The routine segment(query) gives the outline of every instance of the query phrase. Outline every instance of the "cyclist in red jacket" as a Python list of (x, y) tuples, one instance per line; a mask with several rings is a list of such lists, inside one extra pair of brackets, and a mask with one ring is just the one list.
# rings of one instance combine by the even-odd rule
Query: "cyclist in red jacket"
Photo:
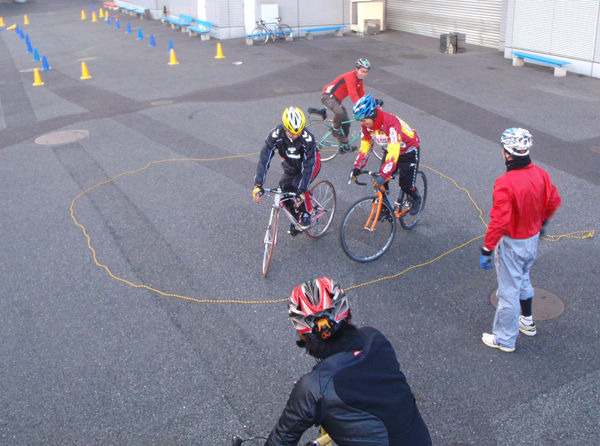
[[(375, 180), (381, 185), (385, 184), (397, 170), (400, 188), (411, 198), (412, 203), (410, 211), (410, 215), (416, 215), (420, 208), (422, 199), (415, 185), (419, 162), (420, 142), (417, 132), (404, 121), (395, 115), (380, 109), (378, 103), (369, 94), (359, 99), (353, 108), (354, 118), (362, 122), (362, 138), (360, 150), (353, 167), (351, 178), (355, 179), (361, 169), (367, 164), (372, 140), (382, 143), (387, 143), (387, 154), (380, 168), (380, 175)], [(401, 206), (401, 195), (395, 205)]]
[(485, 345), (506, 352), (514, 352), (517, 337), (520, 332), (528, 336), (535, 336), (536, 327), (532, 317), (532, 299), (535, 293), (530, 281), (530, 271), (536, 259), (539, 238), (545, 224), (553, 215), (562, 202), (557, 190), (546, 171), (532, 163), (528, 153), (532, 144), (532, 136), (528, 130), (514, 127), (504, 131), (501, 137), (501, 142), (507, 171), (496, 180), (493, 192), (493, 205), (490, 215), (491, 219), (481, 252), (480, 265), (485, 270), (492, 268), (492, 253), (495, 249), (495, 261), (498, 285), (497, 297), (498, 303), (494, 320), (492, 333), (483, 333), (482, 340)]
[(361, 97), (365, 95), (363, 82), (367, 77), (372, 64), (365, 58), (361, 58), (356, 61), (354, 70), (341, 74), (334, 81), (324, 86), (322, 94), (321, 102), (334, 113), (333, 122), (333, 135), (337, 138), (340, 143), (340, 148), (344, 151), (349, 150), (348, 145), (348, 136), (350, 128), (350, 124), (340, 124), (344, 121), (349, 121), (348, 114), (342, 103), (345, 98), (349, 96), (353, 104), (357, 102)]

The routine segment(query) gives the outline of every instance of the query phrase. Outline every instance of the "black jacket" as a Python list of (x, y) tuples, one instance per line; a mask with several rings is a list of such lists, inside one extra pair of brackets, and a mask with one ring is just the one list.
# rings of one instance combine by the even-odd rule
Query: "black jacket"
[(419, 413), (412, 393), (404, 375), (401, 371), (391, 344), (379, 331), (369, 326), (354, 332), (353, 339), (341, 339), (336, 350), (317, 364), (310, 373), (306, 374), (296, 383), (278, 423), (269, 436), (266, 445), (296, 445), (304, 431), (314, 424), (321, 424), (338, 446), (430, 446), (431, 442), (428, 430)]
[(271, 130), (261, 151), (254, 181), (254, 184), (264, 185), (267, 171), (270, 165), (273, 156), (276, 150), (281, 157), (284, 171), (287, 175), (301, 175), (301, 179), (297, 189), (298, 194), (306, 191), (310, 182), (317, 163), (317, 148), (314, 136), (309, 130), (305, 128), (299, 137), (292, 141), (286, 136), (284, 127), (281, 123), (280, 125)]

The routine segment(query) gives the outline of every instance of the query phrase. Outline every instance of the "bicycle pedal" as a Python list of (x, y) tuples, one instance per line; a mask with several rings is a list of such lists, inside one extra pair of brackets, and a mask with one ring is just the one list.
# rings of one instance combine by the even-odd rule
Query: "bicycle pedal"
[(304, 231), (302, 231), (297, 229), (294, 225), (290, 225), (290, 227), (288, 230), (288, 234), (290, 234), (290, 236), (294, 237), (302, 232)]

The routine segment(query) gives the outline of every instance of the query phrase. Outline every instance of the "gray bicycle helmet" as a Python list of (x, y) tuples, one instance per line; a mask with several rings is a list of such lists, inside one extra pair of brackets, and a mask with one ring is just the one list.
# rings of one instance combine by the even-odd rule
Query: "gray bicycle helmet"
[(365, 58), (360, 58), (356, 61), (355, 66), (357, 68), (364, 68), (369, 69), (371, 68), (371, 64), (369, 60)]

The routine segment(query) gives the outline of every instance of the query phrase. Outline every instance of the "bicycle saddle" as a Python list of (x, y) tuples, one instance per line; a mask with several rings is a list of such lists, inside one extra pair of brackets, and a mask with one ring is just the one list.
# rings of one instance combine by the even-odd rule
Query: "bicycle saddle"
[(316, 114), (321, 116), (323, 120), (325, 120), (327, 116), (327, 110), (328, 109), (324, 108), (319, 109), (310, 107), (307, 109), (309, 114)]

